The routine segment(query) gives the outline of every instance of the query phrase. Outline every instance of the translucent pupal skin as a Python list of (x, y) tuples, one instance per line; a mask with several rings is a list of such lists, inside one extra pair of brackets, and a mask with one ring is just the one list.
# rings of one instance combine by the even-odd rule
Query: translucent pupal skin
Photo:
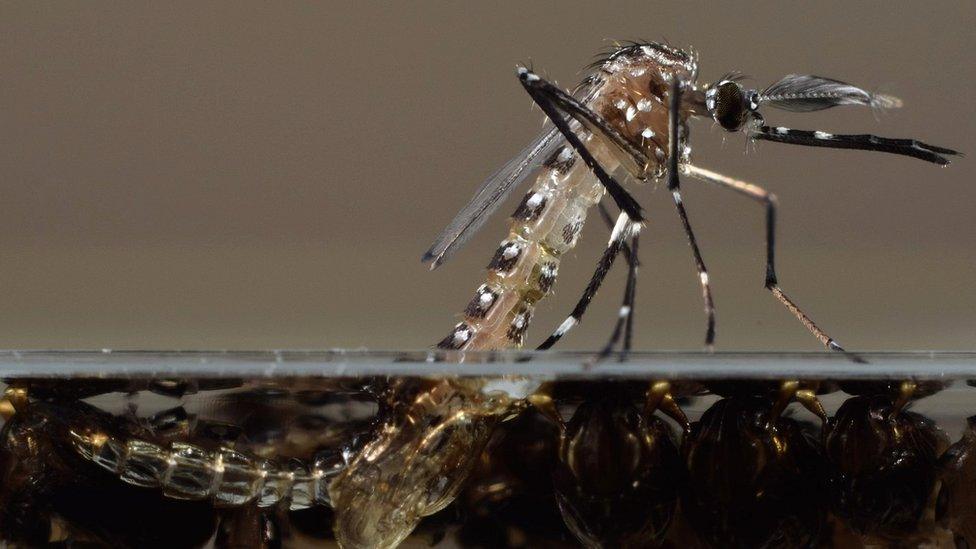
[[(546, 160), (535, 181), (512, 216), (510, 229), (489, 263), (487, 278), (462, 313), (463, 319), (437, 346), (442, 349), (461, 350), (490, 350), (521, 347), (536, 303), (551, 293), (562, 256), (575, 246), (589, 210), (603, 198), (605, 189), (569, 145), (563, 145)], [(646, 165), (638, 166), (601, 135), (586, 132), (574, 121), (570, 126), (581, 133), (583, 143), (607, 173), (625, 173), (633, 178), (644, 179), (663, 175), (668, 147), (668, 91), (671, 78), (677, 77), (688, 86), (688, 96), (694, 96), (697, 63), (693, 55), (660, 44), (636, 44), (616, 49), (584, 80), (585, 106), (605, 120), (646, 157)], [(684, 106), (679, 115), (683, 124), (691, 114), (691, 106)]]
[(79, 432), (72, 430), (70, 434), (73, 445), (78, 454), (129, 484), (147, 488), (162, 489), (164, 495), (171, 498), (189, 500), (209, 500), (219, 507), (236, 507), (255, 503), (259, 508), (283, 505), (290, 510), (299, 510), (315, 505), (329, 505), (328, 484), (338, 471), (338, 467), (316, 467), (298, 463), (278, 464), (226, 448), (210, 451), (194, 445), (179, 443), (163, 446), (137, 439), (121, 440), (100, 432), (88, 430)]
[(396, 393), (402, 397), (412, 397), (402, 406), (392, 412), (376, 434), (330, 485), (329, 492), (336, 512), (334, 530), (341, 547), (394, 548), (409, 535), (423, 517), (441, 510), (454, 500), (488, 440), (495, 424), (511, 411), (513, 403), (508, 397), (483, 393), (482, 387), (472, 386), (461, 380), (441, 380), (420, 388), (400, 388)]
[(167, 498), (210, 502), (217, 507), (239, 507), (254, 503), (259, 507), (283, 506), (291, 510), (303, 509), (315, 505), (330, 505), (327, 487), (343, 465), (340, 455), (331, 460), (317, 459), (309, 464), (296, 459), (279, 462), (263, 459), (250, 452), (227, 447), (209, 448), (181, 441), (165, 442), (127, 432), (122, 426), (80, 403), (69, 406), (33, 402), (26, 413), (32, 420), (45, 423), (47, 436), (60, 439), (75, 456), (113, 475), (126, 484), (158, 490)]

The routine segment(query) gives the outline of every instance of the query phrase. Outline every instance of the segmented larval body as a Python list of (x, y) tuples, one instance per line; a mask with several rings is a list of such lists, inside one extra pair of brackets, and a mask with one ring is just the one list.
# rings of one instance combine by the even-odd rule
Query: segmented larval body
[(257, 458), (229, 448), (210, 451), (195, 445), (179, 442), (164, 446), (138, 439), (120, 440), (105, 433), (70, 430), (69, 434), (72, 444), (79, 455), (132, 485), (148, 488), (160, 488), (167, 497), (188, 500), (210, 500), (218, 507), (234, 507), (255, 503), (260, 507), (284, 505), (291, 510), (305, 509), (313, 505), (332, 505), (328, 490), (330, 482), (341, 471), (340, 462), (318, 463), (308, 466), (296, 460), (283, 464)]
[[(463, 311), (463, 319), (436, 347), (455, 350), (490, 350), (521, 346), (536, 304), (551, 292), (557, 276), (561, 257), (575, 246), (589, 209), (602, 199), (606, 190), (569, 145), (564, 145), (546, 158), (540, 173), (512, 216), (511, 229), (489, 262), (487, 278)], [(600, 64), (595, 72), (586, 78), (577, 95), (586, 98), (585, 105), (605, 120), (647, 157), (644, 165), (638, 166), (624, 152), (597, 133), (587, 133), (582, 140), (592, 155), (608, 173), (626, 171), (636, 178), (659, 177), (663, 174), (668, 147), (668, 89), (673, 75), (693, 87), (698, 66), (694, 56), (680, 50), (656, 44), (629, 46), (616, 51)], [(690, 113), (690, 107), (682, 106), (680, 120), (683, 125)], [(682, 155), (687, 154), (687, 147), (681, 145)], [(574, 120), (571, 127), (580, 128)]]

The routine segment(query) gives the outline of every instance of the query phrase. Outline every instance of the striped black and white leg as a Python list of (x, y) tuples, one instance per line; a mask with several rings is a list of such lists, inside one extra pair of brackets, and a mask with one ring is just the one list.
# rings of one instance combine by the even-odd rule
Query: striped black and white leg
[(627, 213), (632, 221), (639, 222), (643, 221), (643, 213), (640, 205), (613, 176), (609, 175), (596, 160), (570, 126), (564, 114), (591, 125), (592, 129), (612, 139), (620, 134), (598, 115), (543, 78), (523, 67), (519, 67), (517, 74), (525, 90), (555, 126), (605, 188), (620, 210)]
[[(543, 343), (538, 346), (536, 350), (547, 350), (557, 343), (565, 334), (579, 323), (610, 269), (625, 243), (639, 228), (639, 224), (632, 222), (625, 211), (619, 214), (606, 248), (597, 264), (597, 266), (591, 279), (571, 313), (564, 321)], [(632, 253), (631, 258), (637, 257)]]
[[(760, 203), (765, 208), (766, 254), (765, 277), (764, 285), (785, 308), (790, 311), (827, 349), (847, 353), (837, 341), (817, 326), (815, 322), (787, 296), (780, 286), (775, 268), (775, 234), (777, 201), (775, 195), (759, 186), (695, 166), (689, 164), (686, 168), (686, 173), (694, 178), (732, 190)], [(855, 355), (848, 353), (856, 361), (864, 360)]]
[(821, 131), (798, 130), (789, 128), (761, 125), (750, 130), (749, 135), (753, 139), (808, 146), (875, 151), (912, 157), (944, 166), (951, 162), (944, 156), (955, 156), (962, 155), (958, 151), (925, 143), (914, 139), (905, 139), (887, 138), (869, 134), (833, 134)]
[[(623, 354), (621, 356), (622, 361), (632, 348), (632, 344), (634, 324), (634, 306), (636, 290), (636, 278), (639, 267), (639, 258), (637, 251), (639, 240), (639, 232), (635, 232), (632, 239), (633, 251), (626, 242), (622, 245), (621, 252), (629, 264), (628, 284), (632, 277), (634, 286), (625, 296), (626, 300), (621, 310), (621, 316), (626, 316), (626, 324), (624, 334)], [(610, 229), (614, 226), (614, 220), (602, 201), (598, 205), (601, 217)], [(612, 343), (615, 338), (611, 338)]]
[(715, 335), (715, 307), (707, 269), (705, 264), (683, 203), (680, 187), (679, 168), (678, 164), (679, 156), (678, 150), (680, 127), (678, 116), (680, 106), (681, 84), (676, 77), (672, 82), (669, 106), (669, 125), (668, 188), (671, 194), (684, 230), (689, 242), (701, 284), (706, 320), (705, 346), (707, 350), (713, 350)]
[(623, 337), (623, 345), (619, 360), (624, 362), (632, 347), (632, 336), (635, 298), (636, 294), (636, 282), (639, 266), (638, 256), (639, 232), (635, 231), (631, 239), (631, 254), (628, 263), (628, 273), (623, 302), (619, 311), (615, 326), (607, 343), (597, 356), (587, 362), (584, 366), (589, 367), (607, 358)]
[[(602, 201), (598, 203), (598, 210), (601, 218), (604, 222), (608, 229), (612, 230), (615, 225), (615, 221), (612, 215), (604, 203)], [(627, 242), (623, 242), (621, 248), (620, 253), (622, 253), (625, 259), (629, 262), (631, 258), (631, 253), (630, 248)]]

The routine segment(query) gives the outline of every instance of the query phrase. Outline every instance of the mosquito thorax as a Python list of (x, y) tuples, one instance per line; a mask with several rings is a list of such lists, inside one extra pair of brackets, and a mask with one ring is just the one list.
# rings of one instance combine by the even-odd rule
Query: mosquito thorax
[(713, 119), (725, 129), (731, 132), (740, 130), (753, 114), (755, 115), (759, 105), (758, 93), (754, 90), (746, 90), (737, 82), (730, 80), (723, 80), (709, 87), (705, 94), (706, 106)]

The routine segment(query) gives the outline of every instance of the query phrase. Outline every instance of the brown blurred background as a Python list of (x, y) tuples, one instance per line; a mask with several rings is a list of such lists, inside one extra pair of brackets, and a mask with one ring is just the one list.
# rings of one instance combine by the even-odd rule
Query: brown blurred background
[[(759, 88), (790, 72), (821, 74), (898, 95), (906, 106), (875, 119), (868, 110), (844, 109), (802, 116), (766, 110), (769, 123), (836, 132), (867, 132), (920, 139), (974, 153), (976, 3), (862, 4), (575, 2), (557, 3), (368, 3), (268, 4), (12, 3), (0, 4), (0, 348), (245, 348), (326, 347), (421, 348), (443, 337), (483, 276), (483, 266), (506, 230), (509, 204), (452, 261), (431, 274), (418, 258), (487, 174), (530, 141), (543, 120), (515, 80), (513, 66), (527, 61), (565, 86), (576, 84), (583, 66), (612, 39), (663, 39), (699, 50), (703, 82), (736, 68), (754, 77)], [(781, 198), (779, 268), (782, 285), (830, 332), (852, 349), (976, 349), (976, 172), (972, 155), (946, 168), (889, 155), (764, 144), (747, 155), (744, 139), (699, 121), (691, 128), (696, 163), (763, 184)], [(763, 288), (762, 210), (744, 198), (687, 181), (686, 200), (715, 284), (719, 349), (817, 349), (817, 344)], [(638, 347), (648, 349), (700, 348), (704, 323), (691, 259), (667, 194), (643, 186), (635, 191), (649, 212), (638, 298)], [(564, 262), (555, 298), (542, 306), (530, 334), (538, 341), (570, 311), (600, 252), (607, 231), (591, 220), (582, 243)], [(603, 343), (620, 300), (623, 272), (619, 268), (565, 348), (586, 349)]]

